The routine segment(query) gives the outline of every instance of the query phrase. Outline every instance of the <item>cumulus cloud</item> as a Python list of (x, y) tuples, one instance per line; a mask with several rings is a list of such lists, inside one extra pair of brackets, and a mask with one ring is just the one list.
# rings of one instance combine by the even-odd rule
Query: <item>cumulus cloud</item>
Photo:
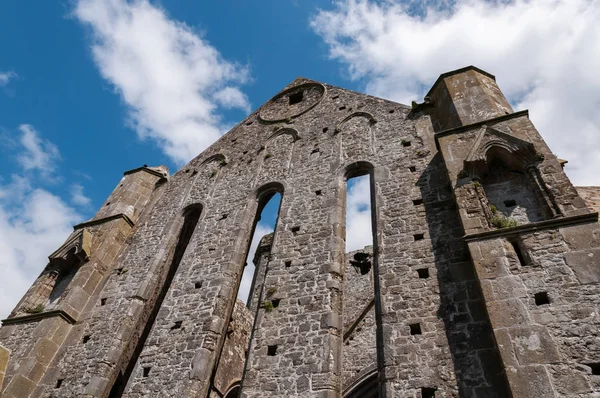
[(371, 218), (370, 181), (369, 176), (363, 176), (352, 179), (348, 181), (346, 210), (346, 252), (362, 249), (366, 246), (372, 245), (373, 241)]
[(18, 127), (22, 134), (20, 139), (20, 143), (24, 150), (17, 156), (17, 160), (25, 170), (38, 170), (45, 173), (55, 170), (56, 161), (60, 158), (58, 149), (54, 144), (47, 140), (41, 138), (35, 129), (30, 125), (24, 124)]
[(48, 262), (47, 256), (59, 247), (72, 231), (72, 225), (81, 221), (82, 217), (59, 197), (42, 188), (37, 187), (37, 180), (40, 176), (46, 179), (46, 173), (54, 168), (54, 161), (59, 155), (57, 148), (50, 142), (41, 138), (31, 126), (21, 126), (20, 146), (14, 149), (18, 151), (17, 156), (23, 172), (12, 175), (9, 181), (0, 186), (0, 260), (0, 280), (7, 281), (0, 290), (0, 318), (5, 318), (10, 312)]
[(187, 162), (216, 140), (224, 131), (224, 124), (219, 112), (223, 108), (239, 108), (247, 112), (250, 106), (247, 97), (238, 87), (248, 79), (248, 72), (246, 68), (223, 59), (219, 52), (187, 25), (170, 19), (163, 10), (152, 5), (146, 0), (78, 0), (73, 14), (82, 23), (91, 28), (93, 57), (103, 77), (112, 84), (128, 108), (130, 121), (140, 137), (153, 139), (178, 164)]
[(0, 87), (7, 85), (9, 82), (11, 80), (17, 77), (16, 73), (9, 71), (7, 72), (0, 72)]
[(330, 57), (341, 62), (351, 78), (361, 82), (368, 93), (405, 103), (421, 99), (440, 73), (472, 64), (496, 75), (499, 85), (516, 109), (529, 109), (531, 119), (557, 156), (569, 160), (567, 171), (576, 185), (600, 185), (600, 178), (596, 171), (600, 166), (600, 81), (595, 74), (600, 68), (600, 52), (595, 50), (600, 44), (600, 3), (592, 0), (526, 0), (504, 1), (460, 0), (455, 2), (429, 1), (416, 12), (414, 2), (358, 0), (337, 1), (332, 9), (319, 11), (310, 25), (328, 45)]
[(91, 199), (85, 195), (83, 191), (84, 189), (81, 184), (72, 184), (69, 189), (71, 196), (71, 202), (78, 206), (87, 207), (91, 205)]
[(255, 228), (255, 232), (253, 236), (247, 259), (247, 264), (243, 274), (242, 279), (238, 293), (238, 299), (239, 299), (246, 303), (250, 290), (255, 269), (253, 262), (254, 256), (259, 243), (263, 236), (269, 233), (273, 232), (273, 228), (269, 225), (258, 223)]

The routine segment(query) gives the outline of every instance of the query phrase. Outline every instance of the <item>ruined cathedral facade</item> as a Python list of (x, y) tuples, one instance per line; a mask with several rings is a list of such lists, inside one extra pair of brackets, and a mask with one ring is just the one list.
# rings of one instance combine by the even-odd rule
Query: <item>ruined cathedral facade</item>
[[(299, 77), (173, 176), (163, 167), (141, 167), (127, 172), (93, 219), (75, 226), (72, 235), (40, 266), (41, 274), (0, 328), (0, 380), (2, 397), (176, 397), (180, 398), (287, 397), (343, 398), (520, 397), (600, 397), (600, 226), (595, 208), (600, 204), (600, 189), (573, 187), (562, 168), (564, 162), (552, 153), (524, 111), (514, 112), (490, 73), (469, 67), (440, 75), (422, 102), (407, 106)], [(370, 181), (373, 245), (348, 254), (345, 249), (347, 179), (365, 175)], [(247, 304), (236, 299), (254, 229), (264, 206), (276, 193), (282, 195), (275, 232), (262, 238), (253, 260), (256, 268)]]

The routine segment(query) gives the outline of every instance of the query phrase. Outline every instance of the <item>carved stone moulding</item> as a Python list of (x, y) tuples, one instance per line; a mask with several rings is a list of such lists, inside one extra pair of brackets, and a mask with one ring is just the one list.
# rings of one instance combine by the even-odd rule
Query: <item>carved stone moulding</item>
[(88, 261), (91, 254), (91, 250), (92, 234), (87, 229), (84, 228), (74, 231), (69, 238), (63, 243), (64, 244), (48, 257), (52, 267), (58, 267), (67, 262), (71, 262), (70, 256), (75, 256), (75, 259), (80, 263)]
[(285, 122), (298, 117), (310, 110), (320, 103), (323, 98), (326, 90), (324, 85), (317, 83), (304, 83), (283, 91), (275, 96), (266, 104), (261, 109), (258, 116), (259, 121), (263, 123), (272, 123)]
[(529, 142), (522, 140), (500, 130), (483, 125), (480, 130), (474, 143), (467, 157), (464, 161), (464, 172), (473, 179), (479, 179), (487, 174), (489, 165), (492, 158), (497, 157), (501, 157), (504, 163), (510, 168), (516, 170), (524, 171), (532, 164), (540, 160), (540, 156), (536, 152), (533, 144)]

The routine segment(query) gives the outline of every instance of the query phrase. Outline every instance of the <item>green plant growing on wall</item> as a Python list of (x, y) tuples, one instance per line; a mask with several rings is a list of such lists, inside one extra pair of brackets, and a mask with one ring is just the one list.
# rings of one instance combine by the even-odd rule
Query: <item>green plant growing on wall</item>
[(426, 157), (429, 153), (429, 151), (423, 150), (418, 150), (417, 152), (417, 156), (423, 158), (421, 157)]
[(25, 311), (28, 313), (35, 314), (40, 313), (44, 311), (45, 307), (43, 304), (38, 304), (37, 306), (30, 308), (29, 308)]
[(216, 169), (213, 169), (211, 172), (210, 178), (212, 178), (216, 176), (218, 172)]
[(481, 185), (479, 181), (473, 181), (473, 186), (477, 188), (481, 187)]
[(228, 164), (226, 160), (224, 159), (222, 159), (219, 164), (222, 167), (226, 166)]
[(495, 214), (491, 221), (494, 226), (499, 229), (506, 228), (510, 228), (515, 227), (519, 225), (517, 221), (514, 218), (508, 217), (502, 214)]
[(270, 153), (266, 153), (268, 154), (265, 154), (264, 158), (265, 160), (271, 158), (273, 155)]
[(277, 291), (277, 288), (273, 287), (271, 287), (267, 289), (266, 296), (269, 298), (273, 296)]
[(498, 211), (495, 205), (491, 204), (489, 208), (490, 208), (490, 210), (494, 215), (497, 214)]
[(274, 308), (272, 301), (268, 300), (263, 303), (263, 306), (265, 310), (265, 312), (272, 312)]

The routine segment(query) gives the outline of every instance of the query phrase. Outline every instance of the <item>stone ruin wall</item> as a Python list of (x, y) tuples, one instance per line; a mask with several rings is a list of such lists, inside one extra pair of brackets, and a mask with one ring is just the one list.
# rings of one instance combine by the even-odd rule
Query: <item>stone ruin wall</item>
[[(80, 227), (92, 234), (91, 250), (53, 312), (13, 313), (0, 330), (0, 343), (12, 351), (2, 390), (5, 397), (59, 397), (153, 396), (195, 397), (224, 394), (241, 376), (243, 397), (351, 397), (363, 381), (376, 380), (369, 393), (382, 397), (475, 397), (588, 396), (600, 393), (598, 332), (600, 226), (524, 112), (513, 112), (490, 75), (472, 67), (441, 75), (423, 103), (411, 107), (299, 78), (168, 179), (162, 170), (144, 167), (127, 174), (95, 218)], [(371, 272), (361, 276), (348, 262), (355, 253), (345, 254), (345, 210), (346, 178), (370, 174), (375, 232)], [(249, 310), (237, 303), (236, 295), (257, 213), (267, 197), (276, 191), (283, 195), (271, 249), (257, 258), (264, 273)], [(517, 204), (499, 210), (517, 209), (520, 225), (505, 230), (494, 228), (485, 176), (494, 165), (487, 148), (502, 148), (493, 154), (526, 175), (535, 199), (522, 200), (516, 191), (497, 189), (495, 201), (511, 199)], [(541, 209), (543, 216), (527, 217), (528, 211)], [(266, 302), (278, 299), (278, 306), (267, 311)], [(510, 159), (529, 159), (527, 165), (510, 163)], [(538, 293), (546, 293), (548, 303), (538, 302)], [(251, 333), (253, 337), (247, 349), (241, 350)], [(70, 245), (63, 251), (70, 260)], [(188, 229), (189, 241), (181, 242)]]

